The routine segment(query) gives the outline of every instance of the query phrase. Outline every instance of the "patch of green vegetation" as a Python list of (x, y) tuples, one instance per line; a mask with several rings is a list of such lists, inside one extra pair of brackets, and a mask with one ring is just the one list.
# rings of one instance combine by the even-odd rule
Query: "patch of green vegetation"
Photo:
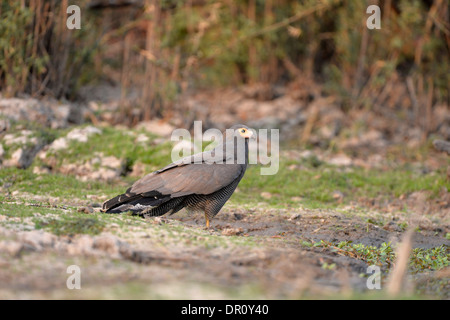
[[(278, 173), (274, 175), (260, 175), (260, 167), (254, 165), (249, 167), (243, 179), (239, 185), (240, 193), (234, 194), (232, 200), (240, 203), (259, 202), (265, 202), (273, 206), (284, 206), (288, 204), (299, 204), (291, 198), (302, 197), (301, 205), (310, 208), (334, 208), (344, 205), (361, 198), (390, 198), (418, 191), (428, 191), (431, 197), (436, 197), (443, 187), (450, 189), (450, 184), (446, 179), (443, 169), (439, 171), (422, 174), (417, 173), (407, 167), (403, 167), (388, 169), (372, 169), (354, 168), (344, 171), (332, 166), (326, 165), (315, 166), (307, 162), (300, 162), (303, 169), (290, 169), (287, 161), (280, 161), (280, 167)], [(338, 190), (344, 195), (341, 201), (337, 201), (333, 196), (334, 190)], [(260, 196), (260, 192), (269, 192), (272, 196), (268, 200)]]
[(369, 218), (371, 217), (365, 219), (365, 221), (369, 224), (371, 224), (379, 226), (382, 226), (386, 223), (380, 218), (377, 219), (373, 218)]
[(321, 266), (322, 269), (327, 270), (331, 270), (335, 269), (336, 265), (337, 264), (333, 263), (330, 264), (326, 262), (324, 262)]
[(31, 204), (27, 205), (20, 203), (9, 203), (0, 199), (0, 203), (1, 205), (0, 210), (0, 214), (9, 217), (32, 217), (38, 215), (44, 215), (50, 212), (54, 213), (55, 209), (50, 208), (47, 206), (43, 206), (39, 204)]
[(36, 229), (45, 229), (51, 232), (56, 235), (67, 235), (84, 234), (95, 235), (100, 233), (105, 227), (105, 223), (95, 217), (90, 216), (88, 217), (71, 216), (69, 217), (62, 217), (59, 219), (50, 219), (46, 220), (42, 219), (34, 219)]
[[(75, 140), (69, 141), (69, 148), (50, 152), (58, 161), (58, 167), (64, 160), (70, 163), (83, 162), (92, 159), (94, 155), (102, 153), (105, 156), (113, 156), (120, 159), (124, 159), (129, 166), (131, 166), (138, 161), (145, 164), (149, 164), (156, 167), (164, 166), (170, 163), (170, 156), (171, 142), (153, 145), (150, 142), (155, 139), (155, 136), (146, 132), (142, 131), (120, 129), (112, 127), (101, 127), (102, 133), (91, 135), (86, 142), (80, 142)], [(146, 142), (136, 142), (138, 134), (146, 136), (150, 139)]]
[(413, 270), (417, 272), (427, 270), (439, 270), (449, 266), (450, 254), (450, 247), (445, 245), (441, 245), (441, 246), (433, 248), (428, 249), (416, 248), (412, 250), (412, 256), (410, 262), (410, 266)]
[(86, 195), (93, 194), (101, 195), (104, 194), (116, 194), (123, 191), (124, 185), (118, 184), (114, 184), (101, 181), (81, 181), (74, 176), (57, 173), (38, 175), (33, 173), (32, 168), (25, 169), (9, 168), (0, 169), (0, 186), (2, 186), (11, 192), (15, 191), (19, 191), (37, 195), (44, 195), (52, 197), (59, 197), (65, 199), (70, 203), (72, 199), (86, 199)]
[(395, 258), (395, 254), (390, 242), (388, 243), (382, 243), (379, 248), (374, 246), (368, 246), (361, 244), (354, 244), (350, 241), (343, 241), (337, 244), (336, 245), (330, 242), (323, 240), (313, 245), (316, 247), (330, 248), (334, 252), (341, 254), (346, 255), (359, 260), (362, 260), (371, 265), (385, 265), (390, 266)]
[[(334, 244), (328, 241), (322, 240), (313, 244), (313, 246), (328, 249), (339, 254), (351, 257), (365, 262), (370, 265), (377, 265), (387, 267), (388, 269), (394, 264), (396, 259), (395, 248), (392, 247), (391, 242), (383, 243), (378, 247), (361, 244), (354, 244), (350, 241), (344, 241)], [(428, 249), (418, 248), (413, 249), (410, 256), (409, 265), (409, 269), (412, 273), (416, 273), (427, 270), (437, 271), (449, 266), (450, 252), (450, 246), (442, 245), (437, 247)]]
[(25, 143), (17, 142), (3, 143), (2, 145), (5, 152), (3, 158), (5, 159), (9, 159), (14, 151), (18, 149), (18, 148), (31, 149), (35, 147), (36, 143), (29, 140), (34, 139), (35, 139), (38, 145), (45, 145), (49, 144), (53, 141), (60, 135), (65, 131), (60, 129), (59, 130), (48, 127), (38, 123), (27, 121), (21, 121), (9, 120), (11, 126), (8, 130), (8, 134), (12, 135), (16, 138), (23, 136), (22, 131), (26, 130), (32, 132), (27, 137), (28, 141), (25, 141)]

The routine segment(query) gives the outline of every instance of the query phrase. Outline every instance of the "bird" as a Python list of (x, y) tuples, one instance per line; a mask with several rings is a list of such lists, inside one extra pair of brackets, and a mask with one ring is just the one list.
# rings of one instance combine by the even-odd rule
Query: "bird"
[(171, 215), (186, 207), (190, 211), (199, 211), (204, 212), (206, 228), (210, 228), (210, 222), (218, 213), (234, 192), (245, 173), (248, 165), (248, 144), (250, 139), (256, 139), (252, 129), (242, 124), (238, 124), (231, 127), (224, 136), (223, 141), (212, 150), (199, 153), (185, 157), (147, 175), (138, 180), (122, 194), (104, 202), (101, 210), (106, 213), (121, 213), (130, 211), (144, 217), (150, 217), (161, 216), (167, 213)]

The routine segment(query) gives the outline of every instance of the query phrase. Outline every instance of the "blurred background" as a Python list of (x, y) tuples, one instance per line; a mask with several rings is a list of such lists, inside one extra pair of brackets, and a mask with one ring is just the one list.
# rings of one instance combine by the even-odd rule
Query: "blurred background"
[[(83, 121), (89, 113), (90, 120), (135, 126), (138, 122), (159, 119), (178, 127), (190, 128), (194, 120), (203, 120), (206, 127), (224, 128), (236, 122), (244, 122), (255, 127), (281, 127), (283, 136), (302, 143), (323, 144), (350, 126), (366, 126), (373, 129), (372, 134), (401, 143), (423, 144), (433, 133), (449, 140), (450, 51), (449, 5), (446, 0), (382, 1), (358, 1), (336, 0), (312, 1), (262, 0), (234, 1), (192, 0), (188, 1), (116, 0), (45, 1), (41, 0), (18, 1), (6, 0), (1, 3), (0, 41), (0, 88), (2, 97), (49, 97), (59, 100), (83, 102)], [(81, 29), (70, 30), (65, 26), (68, 15), (65, 10), (69, 4), (77, 4), (81, 10)], [(377, 4), (381, 9), (381, 29), (369, 30), (365, 24), (370, 15), (365, 12), (370, 4)], [(323, 131), (318, 136), (312, 135), (318, 127)]]

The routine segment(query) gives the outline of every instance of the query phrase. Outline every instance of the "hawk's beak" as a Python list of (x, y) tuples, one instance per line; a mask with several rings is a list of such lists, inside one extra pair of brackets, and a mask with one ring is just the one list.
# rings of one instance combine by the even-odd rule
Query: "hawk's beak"
[(246, 130), (248, 131), (244, 134), (243, 135), (244, 138), (249, 139), (256, 140), (256, 137), (254, 133), (252, 133), (254, 132), (250, 130)]

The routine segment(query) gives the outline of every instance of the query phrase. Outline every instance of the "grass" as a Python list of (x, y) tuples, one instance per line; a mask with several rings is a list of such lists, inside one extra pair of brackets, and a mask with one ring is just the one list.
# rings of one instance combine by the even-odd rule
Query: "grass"
[[(326, 249), (341, 255), (348, 256), (352, 258), (364, 261), (369, 265), (377, 265), (389, 269), (395, 264), (396, 256), (395, 249), (390, 242), (384, 242), (379, 247), (360, 244), (355, 244), (350, 241), (342, 241), (336, 244), (328, 241), (320, 240), (322, 241), (312, 244), (312, 247), (317, 247)], [(450, 262), (450, 247), (446, 245), (442, 245), (437, 247), (427, 249), (421, 248), (414, 248), (411, 253), (409, 263), (409, 268), (410, 272), (415, 273), (426, 271), (437, 271), (449, 266)]]
[(10, 192), (17, 191), (27, 193), (34, 195), (44, 195), (50, 197), (56, 197), (67, 200), (69, 204), (74, 199), (86, 199), (87, 195), (92, 194), (101, 195), (105, 193), (112, 194), (122, 189), (114, 185), (99, 181), (82, 181), (73, 176), (55, 173), (40, 175), (34, 173), (31, 167), (24, 170), (13, 168), (3, 168), (0, 172), (0, 184)]
[[(279, 172), (273, 176), (259, 176), (259, 169), (256, 165), (249, 168), (239, 186), (241, 192), (233, 196), (236, 201), (241, 202), (263, 201), (274, 206), (298, 203), (293, 197), (302, 197), (301, 204), (308, 208), (335, 208), (363, 198), (388, 198), (397, 197), (417, 191), (429, 191), (431, 197), (437, 196), (443, 187), (450, 189), (450, 184), (445, 179), (444, 169), (435, 173), (419, 174), (407, 167), (403, 167), (392, 169), (373, 169), (353, 168), (348, 171), (342, 171), (337, 168), (327, 165), (314, 166), (307, 163), (299, 162), (304, 168), (300, 169), (289, 170), (288, 162), (280, 162)], [(341, 192), (344, 196), (341, 202), (336, 201), (332, 193), (336, 191)], [(272, 193), (272, 198), (264, 199), (259, 194), (264, 191)]]
[[(427, 191), (431, 198), (436, 197), (443, 188), (450, 189), (450, 182), (446, 180), (446, 176), (444, 168), (434, 172), (423, 173), (407, 165), (381, 169), (376, 168), (370, 169), (355, 167), (344, 170), (313, 159), (288, 160), (281, 158), (279, 172), (274, 175), (260, 175), (260, 166), (251, 164), (239, 186), (239, 191), (233, 195), (231, 201), (238, 204), (256, 204), (262, 202), (272, 207), (283, 207), (300, 204), (306, 208), (337, 208), (358, 200), (371, 198), (384, 199), (396, 198), (417, 191)], [(54, 159), (53, 165), (55, 170), (63, 163), (72, 163), (83, 164), (99, 154), (118, 157), (130, 167), (139, 162), (143, 164), (147, 173), (170, 163), (171, 143), (151, 144), (155, 137), (143, 131), (120, 129), (109, 127), (104, 127), (101, 134), (93, 134), (85, 143), (70, 141), (69, 148), (50, 152), (48, 156)], [(22, 170), (11, 168), (1, 168), (0, 173), (0, 186), (11, 192), (16, 190), (33, 194), (40, 194), (67, 199), (77, 198), (82, 200), (88, 194), (110, 197), (122, 192), (137, 178), (126, 176), (115, 182), (89, 181), (79, 181), (76, 177), (57, 173), (40, 175), (33, 174), (33, 165), (44, 166), (41, 159), (36, 158), (30, 169)], [(50, 141), (65, 135), (68, 131), (43, 130), (29, 125), (25, 128), (32, 131), (42, 139)], [(150, 139), (144, 143), (136, 143), (137, 135), (145, 135)], [(344, 195), (339, 201), (332, 195), (335, 191)], [(261, 196), (261, 192), (269, 192), (272, 196), (268, 199)], [(295, 165), (294, 170), (290, 165)]]
[(57, 219), (56, 218), (48, 219), (34, 219), (36, 229), (45, 229), (51, 232), (56, 235), (67, 235), (72, 236), (78, 234), (83, 234), (96, 235), (102, 232), (105, 226), (105, 223), (97, 218), (92, 216), (86, 217), (70, 216), (68, 217), (64, 216)]
[[(120, 159), (123, 159), (131, 166), (137, 162), (157, 167), (168, 164), (170, 160), (170, 155), (171, 143), (166, 143), (151, 145), (151, 141), (155, 140), (155, 136), (144, 131), (118, 129), (111, 127), (102, 127), (102, 134), (94, 134), (89, 137), (88, 141), (83, 143), (73, 140), (69, 144), (69, 148), (52, 152), (49, 155), (56, 157), (60, 166), (63, 161), (71, 163), (86, 161), (90, 159), (96, 154), (102, 154), (105, 156), (114, 156)], [(136, 142), (138, 135), (143, 135), (149, 138), (148, 142), (140, 143)]]

